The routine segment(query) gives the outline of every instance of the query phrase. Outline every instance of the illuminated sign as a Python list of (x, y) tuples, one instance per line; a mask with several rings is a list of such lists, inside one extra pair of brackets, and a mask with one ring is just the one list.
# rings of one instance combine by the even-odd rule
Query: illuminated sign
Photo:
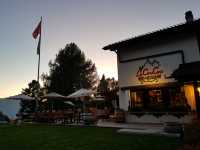
[(138, 71), (137, 72), (136, 76), (138, 79), (142, 84), (145, 83), (149, 83), (158, 82), (161, 77), (163, 73), (163, 70), (161, 69), (160, 62), (156, 60), (155, 59), (151, 61), (148, 58), (145, 63), (141, 66), (140, 66)]

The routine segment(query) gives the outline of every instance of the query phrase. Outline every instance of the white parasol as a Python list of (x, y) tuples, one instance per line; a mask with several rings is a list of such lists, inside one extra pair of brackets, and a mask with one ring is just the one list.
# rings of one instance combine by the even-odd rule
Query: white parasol
[(85, 89), (81, 88), (83, 89), (80, 89), (77, 91), (67, 96), (67, 98), (80, 98), (89, 96), (93, 96), (91, 95), (95, 93), (95, 92), (91, 90)]
[(62, 100), (66, 98), (66, 97), (62, 95), (55, 92), (52, 92), (47, 94), (43, 97), (46, 98), (42, 100), (43, 102), (48, 101), (52, 102), (51, 103), (51, 109), (53, 112), (54, 106), (54, 102), (52, 101), (57, 100)]

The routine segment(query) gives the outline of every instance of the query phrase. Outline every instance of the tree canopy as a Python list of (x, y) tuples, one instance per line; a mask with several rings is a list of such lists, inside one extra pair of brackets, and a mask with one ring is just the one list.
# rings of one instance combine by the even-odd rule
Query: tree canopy
[(49, 65), (50, 69), (49, 74), (43, 74), (44, 87), (45, 86), (46, 86), (49, 92), (56, 92), (60, 94), (67, 95), (81, 88), (94, 88), (95, 85), (97, 80), (97, 76), (96, 67), (94, 63), (90, 60), (85, 58), (85, 55), (75, 43), (72, 43), (68, 44), (62, 49), (58, 52), (54, 61), (50, 60)]
[[(28, 95), (29, 96), (35, 98), (41, 97), (43, 95), (43, 91), (41, 89), (40, 85), (36, 80), (32, 80), (29, 84), (28, 82), (28, 87), (23, 89), (22, 90), (22, 94)], [(20, 112), (22, 113), (26, 112), (24, 113), (31, 113), (35, 111), (36, 105), (36, 101), (21, 101), (21, 108)]]
[(111, 106), (112, 104), (111, 105), (112, 101), (116, 101), (117, 106), (119, 106), (118, 94), (117, 93), (119, 89), (118, 85), (118, 81), (117, 81), (113, 78), (106, 78), (104, 74), (103, 74), (98, 86), (97, 90), (101, 95), (105, 97), (105, 99), (109, 105), (109, 102)]
[(113, 78), (106, 78), (104, 74), (103, 74), (101, 79), (100, 80), (97, 90), (99, 92), (105, 95), (107, 93), (113, 91), (118, 91), (118, 81), (117, 81)]
[(36, 98), (39, 90), (40, 89), (40, 85), (36, 80), (32, 80), (29, 84), (28, 82), (28, 87), (24, 89), (22, 89), (22, 94), (24, 94), (34, 98)]

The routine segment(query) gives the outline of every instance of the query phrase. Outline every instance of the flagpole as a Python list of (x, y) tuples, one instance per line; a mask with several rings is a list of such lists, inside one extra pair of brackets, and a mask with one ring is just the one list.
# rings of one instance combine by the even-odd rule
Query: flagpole
[[(38, 55), (39, 55), (38, 58), (38, 69), (37, 80), (39, 84), (40, 69), (40, 49)], [(42, 42), (41, 41), (41, 35), (40, 33), (39, 42)], [(41, 25), (42, 23), (42, 15), (41, 17)], [(38, 43), (40, 44), (42, 43)], [(39, 46), (40, 46), (41, 45), (39, 45)]]
[[(40, 74), (39, 76), (40, 72), (40, 55), (39, 53), (38, 60), (38, 69), (37, 80), (39, 84), (39, 78)], [(41, 36), (41, 35), (40, 34), (40, 36)]]
[[(41, 30), (42, 27), (40, 27), (40, 32), (38, 44), (37, 48), (38, 60), (38, 68), (37, 81), (40, 86), (39, 80), (40, 72), (40, 54), (41, 40), (41, 32), (42, 28)], [(37, 112), (39, 108), (39, 90), (40, 90), (38, 86), (37, 96), (36, 100), (36, 104), (35, 111)], [(42, 24), (42, 15), (41, 17), (41, 26)]]

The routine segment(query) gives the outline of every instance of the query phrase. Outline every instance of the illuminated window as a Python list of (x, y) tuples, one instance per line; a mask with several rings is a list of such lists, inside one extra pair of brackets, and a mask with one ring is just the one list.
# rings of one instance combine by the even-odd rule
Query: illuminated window
[(160, 111), (162, 112), (167, 111), (183, 112), (187, 111), (187, 113), (190, 109), (185, 96), (184, 88), (178, 87), (163, 87), (165, 88), (151, 89), (147, 89), (136, 91), (130, 91), (130, 96), (129, 109), (133, 111), (139, 111), (137, 110), (146, 111), (153, 111), (155, 112)]
[(129, 106), (130, 104), (130, 108), (138, 107), (142, 107), (143, 101), (143, 92), (141, 91), (134, 92), (132, 91), (131, 90), (130, 95), (131, 100)]
[(157, 104), (162, 102), (162, 95), (161, 90), (149, 90), (148, 95), (149, 95), (150, 103), (153, 104)]

